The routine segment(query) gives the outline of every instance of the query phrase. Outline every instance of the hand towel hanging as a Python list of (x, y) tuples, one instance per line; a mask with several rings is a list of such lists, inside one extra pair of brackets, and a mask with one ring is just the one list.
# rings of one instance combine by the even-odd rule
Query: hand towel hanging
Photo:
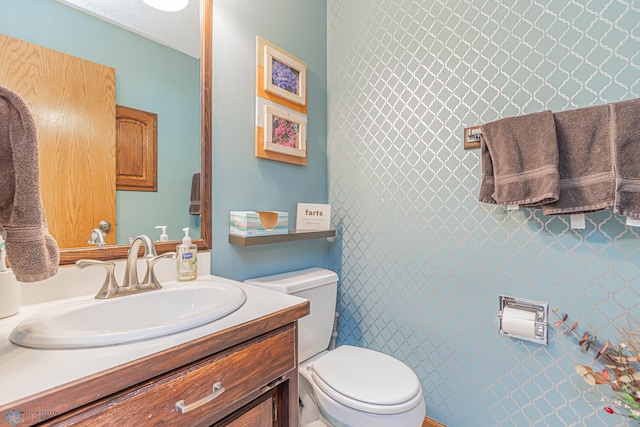
[(559, 196), (558, 153), (554, 120), (551, 110), (542, 112), (507, 118), (490, 123), (481, 126), (482, 180), (479, 199), (481, 202), (505, 205), (518, 205), (526, 207), (533, 207), (556, 201)]
[(7, 233), (6, 242), (7, 256), (17, 280), (23, 282), (31, 282), (43, 280), (57, 274), (59, 259), (59, 251), (57, 243), (49, 233), (44, 209), (42, 205), (39, 183), (38, 147), (35, 123), (27, 106), (19, 95), (9, 89), (0, 86), (0, 223)]
[(614, 156), (615, 173), (616, 173), (614, 212), (633, 218), (640, 218), (640, 98), (610, 104), (611, 110), (611, 126)]
[(190, 215), (200, 215), (201, 211), (201, 204), (200, 177), (200, 173), (195, 173), (192, 177), (192, 181), (191, 188), (189, 209), (188, 210)]
[(554, 115), (559, 156), (560, 192), (559, 199), (552, 203), (542, 206), (544, 215), (574, 214), (594, 212), (613, 206), (614, 198), (614, 175), (610, 143), (610, 117), (608, 104), (556, 113)]

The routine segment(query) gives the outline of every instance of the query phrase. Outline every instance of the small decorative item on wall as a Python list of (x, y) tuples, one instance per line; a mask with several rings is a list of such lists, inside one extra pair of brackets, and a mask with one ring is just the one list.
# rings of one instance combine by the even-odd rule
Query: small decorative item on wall
[(299, 157), (306, 157), (306, 117), (272, 106), (264, 105), (264, 122), (265, 126), (264, 139), (264, 149), (268, 151), (276, 152)]
[(256, 129), (255, 152), (256, 157), (302, 165), (307, 165), (307, 134), (306, 129), (307, 95), (306, 82), (307, 64), (289, 53), (258, 36), (256, 40), (256, 61), (257, 65), (256, 94)]

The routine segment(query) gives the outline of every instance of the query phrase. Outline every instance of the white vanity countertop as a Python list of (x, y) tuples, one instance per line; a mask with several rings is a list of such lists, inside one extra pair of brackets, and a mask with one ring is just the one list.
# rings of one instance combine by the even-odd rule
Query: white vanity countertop
[(170, 348), (271, 314), (297, 305), (305, 301), (301, 298), (259, 288), (216, 276), (199, 276), (197, 281), (210, 281), (238, 286), (246, 292), (247, 300), (238, 310), (214, 322), (192, 329), (163, 337), (121, 345), (86, 349), (56, 350), (40, 350), (21, 347), (14, 344), (8, 338), (11, 331), (18, 323), (40, 310), (61, 302), (56, 301), (23, 306), (18, 314), (0, 321), (0, 406), (105, 370)]

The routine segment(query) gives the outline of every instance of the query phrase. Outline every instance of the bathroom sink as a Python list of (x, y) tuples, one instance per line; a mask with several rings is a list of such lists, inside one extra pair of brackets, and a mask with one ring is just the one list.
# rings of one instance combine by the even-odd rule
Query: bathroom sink
[(136, 294), (101, 300), (89, 298), (65, 302), (45, 309), (25, 319), (14, 328), (10, 334), (10, 340), (17, 345), (35, 348), (60, 349), (87, 348), (124, 344), (158, 337), (182, 331), (209, 323), (228, 315), (243, 305), (246, 299), (244, 291), (235, 285), (206, 282), (194, 282), (187, 284), (166, 285), (163, 289)]

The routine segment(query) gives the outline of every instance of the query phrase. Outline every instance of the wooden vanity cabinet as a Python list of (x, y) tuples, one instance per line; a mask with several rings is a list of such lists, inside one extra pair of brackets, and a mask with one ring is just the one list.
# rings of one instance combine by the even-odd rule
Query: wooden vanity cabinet
[[(220, 426), (246, 427), (297, 426), (297, 383), (296, 332), (295, 323), (257, 337), (121, 391), (47, 421), (41, 425), (62, 426)], [(178, 402), (182, 402), (183, 410), (178, 407)]]
[(250, 408), (245, 412), (240, 414), (232, 420), (223, 421), (219, 424), (215, 426), (238, 427), (263, 426), (271, 425), (274, 416), (274, 412), (272, 402), (270, 399), (265, 399)]

